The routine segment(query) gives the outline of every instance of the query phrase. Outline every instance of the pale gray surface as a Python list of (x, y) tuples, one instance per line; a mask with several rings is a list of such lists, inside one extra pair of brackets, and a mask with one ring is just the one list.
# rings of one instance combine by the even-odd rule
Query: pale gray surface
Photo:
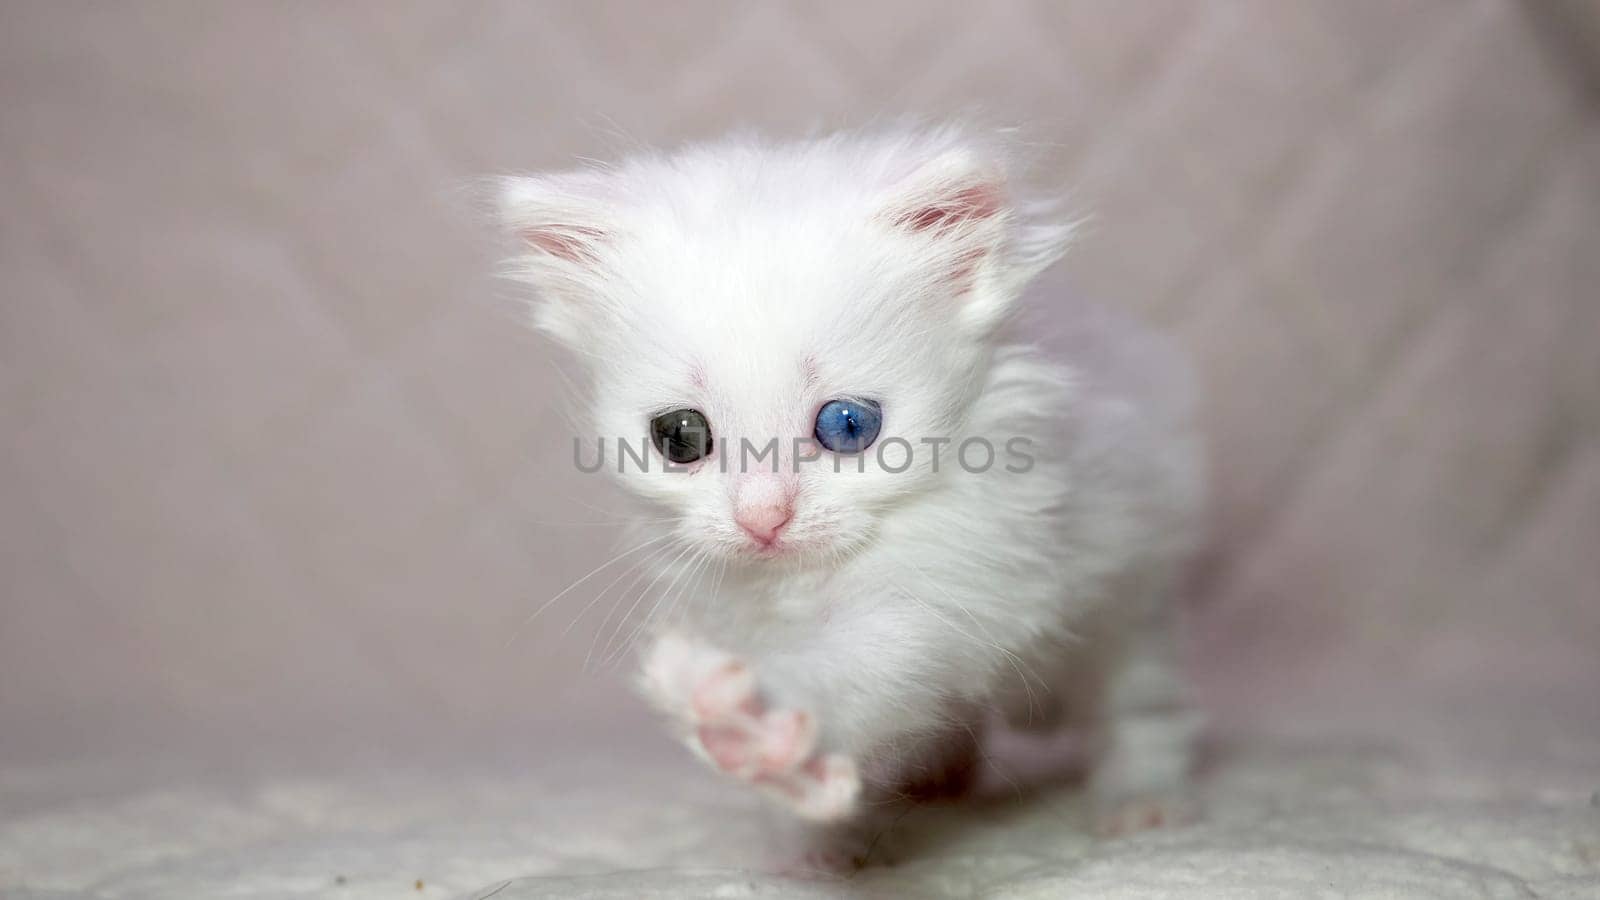
[(1568, 733), (1560, 740), (1506, 741), (1507, 727), (1531, 724), (1502, 710), (1472, 728), (1371, 740), (1322, 736), (1231, 741), (1202, 782), (1203, 823), (1108, 841), (1093, 838), (1083, 795), (1041, 770), (998, 761), (983, 792), (956, 808), (917, 808), (880, 833), (864, 868), (847, 878), (776, 874), (797, 855), (784, 849), (785, 832), (760, 814), (754, 796), (660, 753), (654, 741), (611, 746), (606, 754), (569, 754), (562, 765), (496, 775), (432, 769), (262, 778), (220, 786), (205, 781), (128, 786), (111, 799), (62, 800), (114, 772), (66, 765), (11, 772), (10, 795), (50, 797), (50, 804), (0, 819), (0, 863), (20, 897), (140, 900), (188, 898), (383, 900), (396, 897), (529, 898), (759, 897), (970, 898), (1310, 898), (1592, 898), (1600, 894), (1600, 807), (1591, 802), (1600, 732)]
[(1206, 382), (1216, 485), (1215, 531), (1194, 594), (1203, 694), (1224, 721), (1359, 718), (1364, 697), (1440, 698), (1452, 708), (1518, 703), (1590, 711), (1600, 683), (1600, 304), (1600, 122), (1592, 94), (1592, 26), (1570, 26), (1581, 6), (1423, 0), (1087, 3), (905, 4), (174, 4), (4, 3), (0, 15), (0, 393), (0, 752), (6, 760), (301, 759), (511, 757), (555, 767), (543, 738), (636, 714), (615, 680), (576, 676), (589, 631), (556, 637), (586, 599), (580, 593), (506, 647), (524, 615), (605, 557), (610, 528), (545, 524), (604, 521), (622, 502), (569, 470), (551, 349), (510, 322), (487, 238), (461, 197), (470, 178), (757, 124), (790, 133), (901, 111), (936, 113), (979, 106), (1052, 145), (1050, 169), (1096, 219), (1054, 282), (1167, 326), (1193, 350)]

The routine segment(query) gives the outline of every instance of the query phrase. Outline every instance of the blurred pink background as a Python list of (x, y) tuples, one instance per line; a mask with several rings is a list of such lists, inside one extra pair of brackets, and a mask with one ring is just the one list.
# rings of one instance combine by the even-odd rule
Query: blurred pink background
[(516, 322), (512, 288), (491, 278), (499, 244), (466, 197), (473, 178), (757, 126), (788, 135), (900, 113), (982, 112), (1054, 145), (1051, 177), (1094, 214), (1093, 226), (1050, 284), (1128, 310), (1179, 337), (1204, 375), (1215, 484), (1214, 529), (1191, 595), (1202, 693), (1225, 722), (1344, 717), (1367, 702), (1469, 707), (1493, 695), (1536, 705), (1600, 691), (1600, 132), (1592, 6), (1481, 1), (1092, 3), (776, 4), (7, 3), (0, 16), (0, 411), (0, 755), (19, 761), (112, 755), (538, 752), (562, 730), (632, 722), (621, 677), (578, 672), (596, 616), (559, 636), (590, 595), (580, 590), (526, 629), (531, 610), (607, 557), (621, 498), (571, 469), (557, 352)]

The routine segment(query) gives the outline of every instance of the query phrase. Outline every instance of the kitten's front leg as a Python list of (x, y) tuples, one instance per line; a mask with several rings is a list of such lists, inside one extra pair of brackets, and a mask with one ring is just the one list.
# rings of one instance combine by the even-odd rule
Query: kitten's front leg
[(818, 727), (814, 714), (807, 710), (772, 706), (763, 694), (752, 666), (728, 653), (680, 633), (672, 632), (660, 636), (646, 653), (639, 684), (645, 696), (668, 717), (691, 750), (719, 771), (764, 790), (792, 808), (799, 816), (816, 821), (840, 821), (854, 814), (862, 786), (855, 762), (842, 754), (820, 752), (817, 746)]

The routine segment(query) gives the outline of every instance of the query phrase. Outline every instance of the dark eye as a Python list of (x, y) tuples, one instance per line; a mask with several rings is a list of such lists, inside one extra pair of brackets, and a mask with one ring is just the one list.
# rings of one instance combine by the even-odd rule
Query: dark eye
[(832, 400), (823, 405), (817, 416), (814, 433), (816, 439), (824, 447), (836, 453), (847, 454), (859, 452), (870, 446), (876, 439), (881, 427), (881, 407), (877, 402), (869, 400)]
[(698, 410), (683, 408), (661, 414), (652, 420), (652, 438), (659, 451), (673, 463), (684, 464), (698, 460), (711, 452), (712, 440), (710, 427), (704, 415)]

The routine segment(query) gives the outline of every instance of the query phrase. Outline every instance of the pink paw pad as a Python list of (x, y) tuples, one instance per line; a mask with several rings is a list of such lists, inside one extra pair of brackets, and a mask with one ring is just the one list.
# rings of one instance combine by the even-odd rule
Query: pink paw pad
[(692, 689), (691, 702), (695, 715), (702, 720), (716, 721), (735, 717), (739, 714), (753, 715), (759, 705), (757, 699), (754, 675), (746, 665), (736, 661), (729, 661), (718, 666), (707, 675)]
[(812, 716), (800, 710), (775, 710), (760, 712), (758, 702), (753, 696), (736, 704), (732, 716), (707, 717), (696, 733), (702, 749), (717, 767), (725, 772), (749, 779), (787, 774), (797, 769), (814, 753), (818, 733)]
[(844, 818), (853, 812), (861, 786), (854, 762), (838, 754), (818, 755), (818, 721), (807, 711), (795, 709), (769, 709), (761, 697), (753, 671), (742, 662), (725, 658), (705, 662), (689, 679), (687, 695), (691, 744), (718, 770), (759, 787), (789, 804), (802, 817), (826, 821)]

